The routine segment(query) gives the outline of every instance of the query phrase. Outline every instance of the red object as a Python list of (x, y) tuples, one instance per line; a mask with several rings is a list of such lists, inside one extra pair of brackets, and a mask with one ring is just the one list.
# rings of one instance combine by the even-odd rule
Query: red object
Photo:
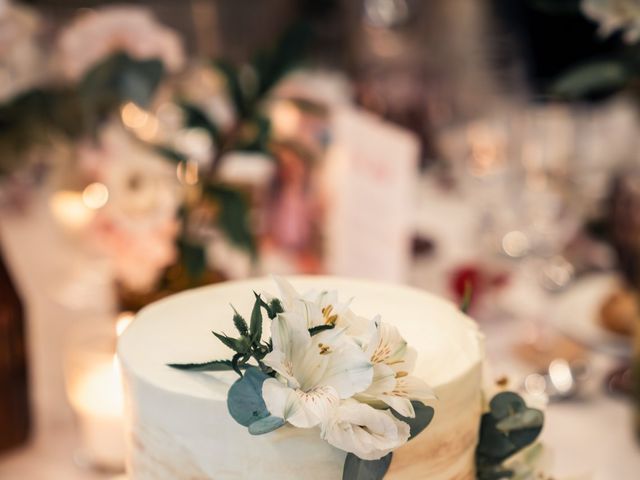
[(467, 288), (471, 288), (471, 296), (469, 304), (470, 308), (476, 306), (485, 294), (492, 290), (499, 289), (505, 286), (508, 282), (509, 277), (507, 272), (501, 271), (496, 272), (477, 264), (467, 264), (455, 269), (452, 273), (450, 279), (450, 288), (459, 304), (463, 301)]

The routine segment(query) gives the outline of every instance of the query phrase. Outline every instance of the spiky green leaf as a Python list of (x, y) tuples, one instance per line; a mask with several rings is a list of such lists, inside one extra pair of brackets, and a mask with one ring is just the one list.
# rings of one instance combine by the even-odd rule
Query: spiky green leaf
[(175, 363), (167, 364), (168, 366), (176, 369), (189, 371), (200, 372), (207, 372), (228, 371), (233, 370), (232, 362), (228, 360), (215, 360), (210, 362), (198, 363), (191, 363), (179, 364)]
[(236, 339), (225, 335), (212, 332), (224, 345), (236, 352), (242, 354), (248, 353), (250, 345), (245, 338)]
[(254, 291), (255, 300), (251, 315), (250, 324), (250, 336), (252, 344), (259, 344), (261, 340), (262, 336), (262, 316), (261, 305), (263, 302), (259, 294)]
[(244, 318), (238, 313), (236, 309), (232, 306), (234, 311), (233, 320), (234, 324), (240, 335), (247, 336), (249, 335), (249, 328)]

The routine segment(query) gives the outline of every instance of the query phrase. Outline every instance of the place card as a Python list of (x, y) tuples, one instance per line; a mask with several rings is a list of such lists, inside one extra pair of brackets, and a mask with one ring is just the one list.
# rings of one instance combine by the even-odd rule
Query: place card
[(331, 274), (396, 282), (406, 281), (410, 262), (414, 209), (414, 187), (418, 174), (419, 141), (412, 133), (382, 120), (370, 113), (352, 108), (341, 108), (334, 112), (332, 118), (332, 143), (328, 153), (324, 181), (327, 204), (325, 236), (325, 265)]

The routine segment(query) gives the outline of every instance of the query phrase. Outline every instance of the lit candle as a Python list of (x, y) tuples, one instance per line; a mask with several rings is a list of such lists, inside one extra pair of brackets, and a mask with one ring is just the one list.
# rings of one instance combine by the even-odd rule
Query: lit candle
[[(90, 464), (96, 467), (113, 471), (121, 471), (124, 466), (125, 451), (124, 444), (123, 399), (119, 362), (113, 351), (94, 351), (89, 349), (78, 356), (81, 361), (75, 367), (73, 376), (69, 380), (69, 400), (77, 415), (83, 453)], [(116, 335), (121, 334), (134, 317), (131, 313), (123, 313), (118, 318), (116, 325)]]
[(78, 378), (70, 393), (70, 398), (72, 405), (77, 413), (82, 444), (89, 461), (99, 467), (117, 470), (123, 468), (124, 460), (123, 397), (121, 388), (119, 366), (114, 355), (111, 361), (101, 362), (87, 368), (85, 372)]

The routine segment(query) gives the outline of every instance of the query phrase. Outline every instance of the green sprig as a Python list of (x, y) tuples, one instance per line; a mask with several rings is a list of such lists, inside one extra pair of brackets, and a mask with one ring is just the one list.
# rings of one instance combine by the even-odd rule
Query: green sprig
[(242, 378), (242, 371), (256, 365), (249, 362), (255, 361), (259, 369), (268, 376), (273, 376), (274, 372), (271, 368), (264, 364), (263, 360), (273, 349), (271, 340), (262, 342), (263, 324), (262, 310), (265, 310), (271, 320), (283, 311), (282, 304), (279, 299), (273, 299), (266, 303), (258, 293), (254, 292), (255, 298), (249, 323), (244, 318), (232, 305), (234, 326), (240, 335), (236, 338), (232, 337), (223, 333), (212, 332), (214, 336), (234, 353), (231, 360), (217, 360), (205, 363), (167, 364), (173, 368), (192, 371), (228, 371), (233, 370)]

